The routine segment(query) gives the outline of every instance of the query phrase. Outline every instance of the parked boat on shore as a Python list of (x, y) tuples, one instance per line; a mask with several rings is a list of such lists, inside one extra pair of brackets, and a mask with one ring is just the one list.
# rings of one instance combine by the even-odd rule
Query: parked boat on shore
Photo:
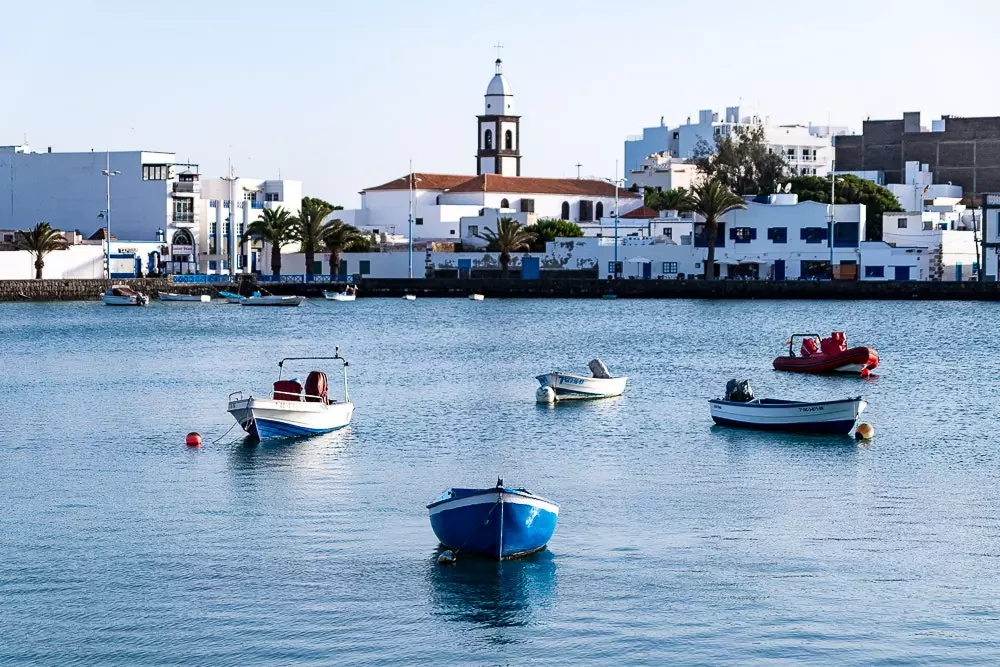
[(762, 398), (755, 398), (748, 382), (732, 380), (727, 384), (725, 399), (709, 399), (711, 415), (714, 422), (720, 425), (762, 430), (809, 433), (848, 434), (852, 430), (860, 415), (867, 408), (867, 402), (860, 397), (815, 402)]
[[(829, 338), (821, 338), (816, 334), (793, 334), (788, 340), (788, 355), (775, 358), (772, 366), (777, 370), (810, 373), (856, 373), (865, 377), (880, 364), (877, 352), (869, 347), (861, 346), (848, 349), (845, 334), (841, 332), (833, 332)], [(795, 356), (794, 345), (796, 340), (801, 340), (799, 355)]]
[(185, 294), (166, 292), (160, 292), (158, 296), (160, 301), (194, 302), (202, 302), (207, 303), (211, 302), (211, 295), (199, 295)]
[(610, 374), (605, 364), (600, 359), (595, 359), (588, 363), (592, 374), (588, 377), (555, 371), (537, 376), (540, 386), (536, 392), (536, 402), (551, 403), (564, 400), (601, 398), (617, 396), (623, 393), (627, 383), (628, 377), (615, 377)]
[(107, 305), (112, 306), (146, 306), (149, 302), (148, 296), (129, 287), (124, 285), (114, 285), (106, 290), (102, 297), (103, 302)]
[[(355, 405), (350, 401), (347, 378), (347, 368), (349, 364), (339, 353), (339, 347), (333, 357), (289, 357), (279, 361), (279, 375), (268, 398), (256, 398), (250, 394), (245, 399), (242, 391), (230, 393), (227, 410), (248, 434), (260, 439), (299, 437), (325, 433), (345, 427), (350, 423)], [(344, 398), (342, 402), (328, 397), (328, 379), (324, 372), (317, 370), (309, 372), (304, 388), (297, 379), (286, 380), (281, 378), (286, 361), (325, 361), (336, 360), (343, 363)]]
[(525, 489), (505, 487), (502, 477), (494, 487), (482, 489), (452, 488), (444, 492), (427, 506), (432, 528), (440, 543), (455, 552), (468, 552), (500, 561), (507, 560), (530, 554), (545, 548), (556, 528), (559, 509), (558, 505)]

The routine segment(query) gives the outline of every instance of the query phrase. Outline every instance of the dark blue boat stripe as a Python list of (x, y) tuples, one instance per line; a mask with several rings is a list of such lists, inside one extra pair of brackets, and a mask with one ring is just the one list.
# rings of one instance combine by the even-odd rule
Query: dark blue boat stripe
[(844, 420), (795, 424), (758, 424), (736, 421), (713, 415), (713, 420), (720, 425), (756, 430), (807, 433), (825, 433), (848, 434), (854, 425), (855, 420)]

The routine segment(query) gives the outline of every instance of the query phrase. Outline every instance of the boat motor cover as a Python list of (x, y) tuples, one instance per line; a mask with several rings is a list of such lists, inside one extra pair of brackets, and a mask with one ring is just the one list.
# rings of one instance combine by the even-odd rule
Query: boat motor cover
[(803, 339), (800, 350), (800, 355), (803, 357), (810, 357), (817, 353), (819, 349), (814, 338), (808, 337)]
[(732, 379), (727, 382), (726, 389), (725, 400), (735, 402), (740, 402), (745, 403), (754, 400), (754, 394), (749, 382), (749, 380), (740, 380)]
[(328, 403), (327, 393), (328, 391), (328, 379), (324, 372), (315, 370), (310, 372), (306, 379), (304, 400), (308, 402), (317, 402)]
[(594, 359), (589, 362), (589, 368), (594, 378), (609, 379), (612, 377), (607, 367), (601, 359)]
[(300, 383), (294, 380), (279, 380), (274, 382), (274, 400), (283, 401), (300, 401), (301, 397), (302, 387)]

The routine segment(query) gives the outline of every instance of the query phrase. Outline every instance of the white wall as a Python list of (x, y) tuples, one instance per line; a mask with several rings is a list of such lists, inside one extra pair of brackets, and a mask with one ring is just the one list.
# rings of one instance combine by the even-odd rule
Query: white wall
[[(105, 246), (96, 244), (81, 244), (47, 254), (44, 258), (43, 279), (104, 278), (104, 268)], [(25, 280), (34, 278), (34, 258), (26, 251), (0, 251), (0, 280)], [(140, 260), (142, 272), (148, 272), (148, 253), (159, 250), (161, 246), (154, 242), (111, 242), (111, 254), (136, 254)], [(124, 261), (116, 261), (112, 265), (113, 272), (132, 270), (131, 262)]]

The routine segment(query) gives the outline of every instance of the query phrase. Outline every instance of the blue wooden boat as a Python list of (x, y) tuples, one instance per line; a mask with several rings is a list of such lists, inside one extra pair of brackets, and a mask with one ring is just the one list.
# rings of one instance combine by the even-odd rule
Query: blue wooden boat
[(526, 555), (544, 549), (556, 528), (559, 508), (557, 504), (523, 489), (506, 488), (501, 477), (495, 487), (483, 489), (453, 488), (446, 491), (427, 506), (432, 527), (440, 543), (455, 552), (467, 552), (498, 560), (506, 560)]

